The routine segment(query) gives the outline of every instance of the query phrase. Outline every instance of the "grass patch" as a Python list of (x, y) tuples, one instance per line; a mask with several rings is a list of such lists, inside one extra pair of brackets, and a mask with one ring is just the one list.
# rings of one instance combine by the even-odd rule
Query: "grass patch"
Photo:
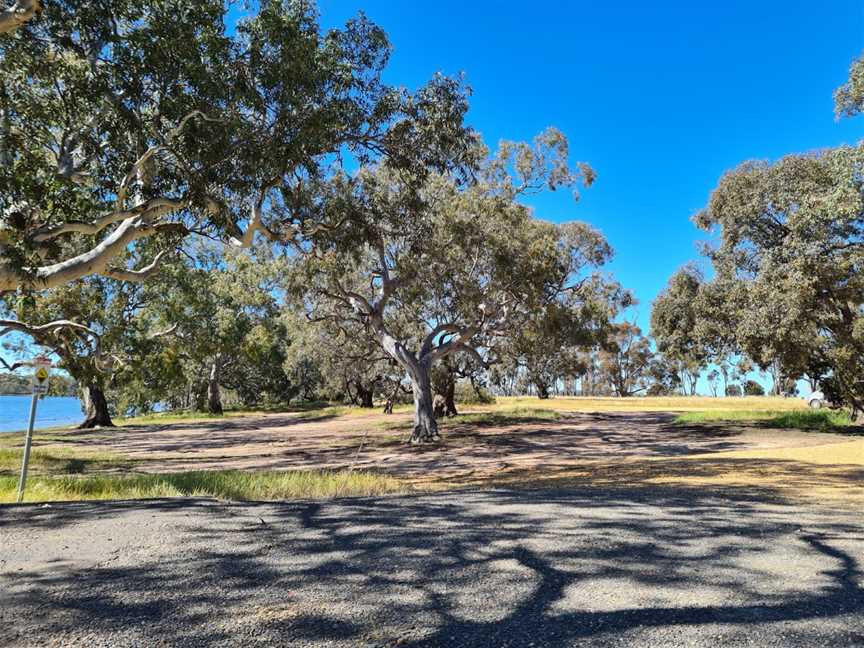
[(679, 415), (675, 422), (679, 424), (689, 424), (728, 421), (754, 422), (765, 427), (825, 431), (842, 431), (851, 426), (852, 422), (848, 413), (844, 411), (834, 410), (806, 410), (780, 411), (719, 410), (698, 412), (689, 412)]
[(699, 412), (712, 410), (735, 411), (790, 411), (807, 409), (806, 403), (802, 399), (777, 397), (723, 397), (695, 396), (645, 397), (637, 396), (624, 398), (616, 397), (568, 397), (560, 396), (542, 400), (535, 397), (498, 397), (496, 405), (479, 407), (483, 409), (506, 410), (526, 407), (567, 412)]
[[(75, 449), (57, 448), (32, 448), (30, 456), (28, 471), (32, 474), (47, 474), (51, 475), (78, 474), (99, 471), (124, 469), (129, 467), (133, 462), (129, 459), (120, 455), (107, 452), (83, 452)], [(0, 448), (0, 475), (17, 475), (20, 471), (23, 454), (23, 448)]]
[[(406, 484), (392, 477), (366, 471), (330, 471), (326, 470), (250, 472), (232, 470), (228, 471), (198, 471), (160, 474), (120, 475), (95, 475), (28, 478), (25, 502), (127, 499), (147, 499), (169, 497), (212, 497), (220, 499), (247, 501), (263, 501), (293, 499), (321, 499), (342, 496), (369, 496), (408, 491)], [(0, 477), (0, 502), (14, 502), (16, 497), (17, 477)]]

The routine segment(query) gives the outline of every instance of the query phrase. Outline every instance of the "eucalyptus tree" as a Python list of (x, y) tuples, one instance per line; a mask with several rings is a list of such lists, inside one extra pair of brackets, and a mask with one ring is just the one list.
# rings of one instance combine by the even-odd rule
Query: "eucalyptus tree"
[(674, 274), (670, 279), (666, 287), (658, 296), (652, 305), (651, 318), (651, 333), (656, 343), (658, 351), (663, 354), (667, 361), (674, 362), (681, 377), (680, 383), (691, 395), (695, 395), (698, 378), (709, 362), (709, 351), (698, 329), (700, 294), (704, 281), (702, 273), (695, 265), (689, 264)]
[(489, 350), (533, 311), (543, 307), (563, 292), (578, 291), (583, 273), (604, 263), (611, 251), (600, 233), (583, 223), (553, 224), (533, 219), (531, 210), (518, 202), (524, 195), (547, 188), (573, 187), (594, 177), (585, 164), (575, 171), (567, 165), (567, 142), (561, 133), (551, 128), (530, 144), (503, 143), (497, 155), (487, 159), (479, 149), (473, 182), (463, 184), (457, 175), (435, 173), (422, 178), (380, 167), (365, 167), (353, 176), (336, 177), (322, 193), (327, 195), (310, 211), (328, 231), (339, 222), (341, 235), (297, 251), (302, 257), (303, 285), (313, 317), (317, 305), (324, 304), (346, 321), (353, 320), (367, 328), (387, 353), (399, 363), (411, 380), (415, 406), (413, 443), (438, 439), (429, 374), (432, 364), (451, 354), (467, 353), (485, 365)]
[[(273, 254), (268, 245), (226, 254), (212, 246), (197, 246), (195, 256), (166, 263), (159, 277), (144, 285), (144, 293), (150, 297), (135, 320), (154, 333), (131, 340), (128, 365), (134, 372), (150, 378), (141, 387), (159, 395), (167, 401), (177, 403), (177, 394), (185, 392), (190, 396), (181, 403), (217, 414), (223, 411), (222, 388), (234, 389), (243, 405), (255, 405), (267, 400), (284, 402), (294, 396), (294, 390), (284, 370), (289, 331), (280, 316), (284, 301), (280, 286), (286, 267), (283, 258)], [(138, 403), (146, 406), (146, 392)], [(127, 399), (134, 402), (136, 395), (129, 392)]]
[(50, 291), (20, 296), (7, 295), (2, 298), (4, 315), (14, 316), (4, 322), (7, 328), (23, 333), (59, 358), (59, 366), (70, 374), (78, 384), (85, 417), (82, 428), (113, 425), (107, 392), (115, 377), (115, 373), (124, 345), (124, 339), (129, 336), (134, 325), (133, 319), (142, 304), (141, 285), (123, 282), (100, 276), (92, 276)]
[(608, 339), (607, 347), (599, 352), (599, 369), (618, 397), (629, 397), (645, 391), (650, 387), (650, 372), (654, 355), (649, 340), (643, 336), (640, 327), (628, 322), (616, 323)]
[[(320, 306), (315, 321), (311, 321), (300, 311), (288, 311), (282, 315), (290, 334), (290, 342), (286, 350), (285, 370), (293, 377), (308, 399), (320, 397), (326, 400), (343, 400), (367, 408), (373, 407), (376, 396), (386, 398), (392, 393), (394, 384), (402, 381), (404, 373), (364, 327), (355, 322), (347, 321), (336, 313), (326, 315), (324, 305)], [(308, 376), (315, 376), (310, 384), (304, 384), (310, 382)]]
[(546, 399), (559, 379), (580, 377), (587, 372), (585, 352), (605, 346), (613, 327), (612, 320), (620, 311), (633, 303), (632, 295), (615, 282), (598, 275), (584, 278), (576, 290), (562, 293), (543, 307), (530, 313), (522, 324), (508, 335), (501, 352), (504, 363), (511, 365), (511, 371), (521, 368), (540, 399)]
[[(385, 155), (389, 166), (421, 174), (426, 167), (441, 168), (460, 157), (471, 134), (461, 125), (467, 105), (461, 83), (438, 76), (414, 93), (382, 84), (381, 76), (391, 51), (385, 33), (360, 14), (341, 28), (321, 32), (312, 1), (261, 0), (251, 16), (230, 25), (228, 10), (234, 3), (218, 0), (121, 0), (110, 2), (17, 0), (0, 14), (0, 292), (57, 287), (81, 277), (99, 274), (122, 280), (140, 280), (156, 269), (159, 249), (173, 249), (191, 234), (202, 234), (247, 247), (258, 232), (272, 239), (287, 240), (302, 232), (302, 216), (269, 220), (270, 205), (288, 203), (298, 187), (325, 177), (347, 159), (364, 164)], [(131, 242), (152, 238), (151, 256), (136, 269), (121, 264)]]
[[(812, 381), (818, 381), (830, 399), (850, 406), (854, 417), (864, 409), (864, 195), (864, 143), (805, 154), (789, 155), (773, 163), (748, 161), (723, 176), (705, 208), (695, 216), (695, 222), (704, 229), (719, 232), (719, 245), (707, 251), (715, 270), (715, 307), (702, 318), (716, 327), (727, 329), (735, 344), (763, 368), (776, 365), (786, 380), (806, 375)], [(851, 65), (849, 81), (835, 92), (835, 111), (838, 117), (859, 115), (864, 105), (864, 59), (860, 58)]]
[(735, 285), (736, 298), (728, 303), (735, 311), (737, 326), (733, 329), (739, 346), (762, 367), (778, 360), (787, 376), (807, 375), (820, 379), (824, 390), (857, 412), (864, 410), (864, 274), (864, 198), (861, 171), (864, 166), (864, 145), (841, 147), (812, 154), (788, 156), (772, 164), (751, 161), (726, 174), (712, 194), (708, 207), (698, 215), (697, 221), (702, 227), (720, 229), (720, 245), (710, 254), (719, 278)]

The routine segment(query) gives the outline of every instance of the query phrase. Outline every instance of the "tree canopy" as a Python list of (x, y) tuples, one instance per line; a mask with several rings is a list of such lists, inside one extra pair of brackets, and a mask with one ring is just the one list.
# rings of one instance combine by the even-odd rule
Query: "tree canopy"
[[(342, 28), (321, 32), (313, 2), (269, 0), (258, 3), (257, 12), (228, 29), (228, 3), (221, 0), (113, 2), (108, 13), (103, 4), (72, 0), (48, 3), (36, 17), (39, 2), (20, 2), (2, 14), (0, 29), (0, 292), (53, 287), (95, 273), (125, 280), (139, 280), (153, 273), (162, 251), (175, 248), (191, 233), (214, 237), (239, 246), (248, 246), (257, 231), (277, 241), (305, 237), (304, 213), (296, 201), (298, 187), (324, 179), (348, 159), (364, 164), (376, 159), (389, 168), (408, 169), (419, 178), (429, 168), (443, 171), (461, 163), (474, 136), (461, 123), (468, 104), (460, 81), (438, 76), (416, 92), (386, 86), (380, 79), (391, 49), (383, 31), (360, 14)], [(118, 259), (132, 242), (151, 237), (160, 242), (138, 270), (123, 266)]]

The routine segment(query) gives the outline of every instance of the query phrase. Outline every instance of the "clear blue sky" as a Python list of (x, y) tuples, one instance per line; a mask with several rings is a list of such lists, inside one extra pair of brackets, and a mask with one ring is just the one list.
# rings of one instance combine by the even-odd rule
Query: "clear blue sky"
[(537, 2), (346, 0), (318, 0), (324, 25), (340, 24), (361, 9), (387, 32), (395, 49), (385, 78), (391, 83), (417, 87), (437, 71), (452, 75), (463, 71), (474, 92), (469, 119), (491, 146), (501, 139), (527, 139), (550, 124), (559, 127), (570, 138), (573, 160), (587, 160), (599, 174), (597, 182), (576, 205), (563, 193), (534, 200), (538, 216), (550, 220), (586, 220), (602, 230), (617, 251), (611, 270), (639, 298), (638, 321), (647, 332), (651, 302), (675, 269), (697, 256), (695, 242), (706, 238), (688, 219), (704, 204), (723, 171), (747, 159), (775, 159), (781, 155), (856, 141), (864, 135), (864, 119), (833, 121), (832, 90), (845, 80), (850, 62), (864, 47), (864, 3), (859, 1), (606, 2), (582, 0)]

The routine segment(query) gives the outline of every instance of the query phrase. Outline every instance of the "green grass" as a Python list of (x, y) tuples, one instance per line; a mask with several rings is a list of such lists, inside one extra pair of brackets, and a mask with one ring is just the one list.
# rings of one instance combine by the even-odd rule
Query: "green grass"
[[(233, 470), (229, 471), (203, 471), (157, 474), (123, 475), (98, 475), (38, 477), (28, 479), (25, 502), (126, 499), (147, 499), (167, 497), (212, 497), (220, 499), (248, 501), (261, 501), (295, 499), (321, 499), (339, 496), (370, 496), (407, 491), (407, 485), (394, 478), (367, 471), (337, 471), (319, 470), (275, 472), (247, 472)], [(0, 477), (0, 502), (12, 502), (16, 500), (17, 477)]]
[(676, 418), (676, 423), (687, 424), (727, 421), (756, 422), (761, 426), (775, 428), (792, 428), (806, 430), (831, 431), (841, 431), (853, 425), (848, 412), (836, 410), (802, 410), (780, 411), (716, 410), (713, 411), (691, 412), (683, 413)]
[[(33, 474), (79, 474), (88, 472), (127, 469), (132, 465), (133, 461), (120, 455), (106, 452), (91, 452), (70, 448), (32, 448), (28, 470)], [(19, 474), (23, 455), (23, 448), (0, 448), (0, 475)]]

